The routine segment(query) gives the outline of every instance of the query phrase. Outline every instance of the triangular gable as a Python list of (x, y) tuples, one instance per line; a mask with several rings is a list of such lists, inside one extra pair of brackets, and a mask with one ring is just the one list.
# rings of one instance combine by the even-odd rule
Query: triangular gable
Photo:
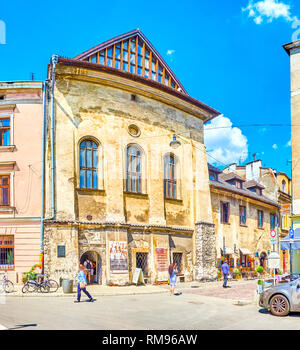
[(165, 85), (187, 94), (186, 91), (167, 64), (140, 30), (137, 29), (116, 37), (92, 48), (73, 58), (76, 60), (80, 60), (103, 65), (119, 69), (130, 73), (137, 74), (146, 78), (151, 79)]

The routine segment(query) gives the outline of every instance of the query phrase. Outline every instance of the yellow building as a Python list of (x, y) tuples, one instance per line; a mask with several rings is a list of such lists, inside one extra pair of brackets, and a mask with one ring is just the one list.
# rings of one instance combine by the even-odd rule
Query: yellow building
[(46, 161), (46, 178), (44, 252), (45, 268), (54, 278), (74, 277), (78, 269), (78, 264), (88, 258), (95, 263), (92, 278), (95, 283), (124, 285), (131, 282), (136, 268), (141, 268), (147, 281), (151, 283), (167, 282), (169, 262), (177, 262), (180, 280), (186, 281), (216, 278), (214, 228), (212, 217), (206, 155), (203, 139), (203, 123), (219, 115), (216, 110), (189, 96), (178, 79), (152, 45), (138, 29), (96, 46), (72, 59), (53, 56), (48, 72), (50, 101), (48, 108), (48, 117)]
[(277, 202), (270, 199), (262, 194), (264, 186), (253, 180), (247, 180), (233, 172), (224, 173), (217, 168), (209, 165), (209, 172), (213, 221), (215, 227), (217, 258), (218, 267), (220, 267), (220, 262), (225, 250), (225, 256), (229, 263), (231, 270), (239, 269), (242, 273), (246, 275), (255, 269), (259, 264), (267, 268), (267, 256), (275, 247), (272, 246), (270, 240), (270, 231), (275, 229), (275, 218), (278, 214), (279, 206)]

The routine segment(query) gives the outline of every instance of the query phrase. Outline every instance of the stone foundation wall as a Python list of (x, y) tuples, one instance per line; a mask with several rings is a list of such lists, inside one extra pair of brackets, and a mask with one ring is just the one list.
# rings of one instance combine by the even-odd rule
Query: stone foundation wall
[(196, 253), (195, 262), (195, 280), (200, 281), (212, 280), (216, 279), (217, 275), (216, 262), (216, 244), (215, 239), (214, 224), (203, 222), (196, 222), (195, 225), (195, 249)]

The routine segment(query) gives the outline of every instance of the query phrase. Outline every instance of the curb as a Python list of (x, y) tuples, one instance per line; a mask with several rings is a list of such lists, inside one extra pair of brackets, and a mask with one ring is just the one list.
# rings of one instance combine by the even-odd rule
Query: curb
[[(4, 296), (9, 298), (14, 297), (26, 298), (29, 297), (40, 297), (44, 298), (55, 297), (76, 297), (77, 293), (75, 292), (71, 292), (73, 293), (64, 294), (64, 293), (60, 294), (50, 293), (35, 293), (15, 294), (5, 294)], [(134, 295), (143, 295), (168, 293), (168, 291), (163, 290), (161, 291), (155, 291), (149, 292), (151, 291), (141, 292), (135, 292), (115, 293), (94, 293), (90, 292), (95, 296), (113, 296)]]

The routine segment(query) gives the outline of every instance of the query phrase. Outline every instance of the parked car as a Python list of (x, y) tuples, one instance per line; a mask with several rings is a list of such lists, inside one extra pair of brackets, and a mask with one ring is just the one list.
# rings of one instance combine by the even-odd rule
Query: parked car
[(289, 314), (289, 312), (300, 312), (300, 275), (292, 275), (290, 280), (275, 285), (268, 283), (264, 282), (262, 290), (259, 297), (259, 306), (266, 308), (271, 311), (272, 314), (276, 316), (285, 316)]

